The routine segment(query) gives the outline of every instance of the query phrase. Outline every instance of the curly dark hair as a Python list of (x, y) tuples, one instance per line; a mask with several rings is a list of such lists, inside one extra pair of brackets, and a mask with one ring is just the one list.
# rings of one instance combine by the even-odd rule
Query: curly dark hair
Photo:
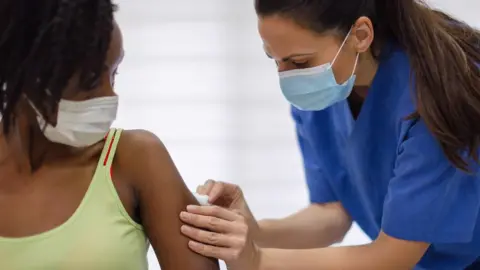
[(117, 7), (109, 0), (2, 0), (0, 4), (0, 81), (1, 88), (0, 101), (0, 113), (2, 117), (3, 133), (8, 134), (10, 128), (15, 119), (16, 107), (21, 97), (26, 96), (45, 117), (55, 111), (65, 88), (74, 75), (79, 74), (79, 88), (87, 91), (94, 88), (99, 84), (101, 76), (105, 69), (105, 63), (111, 39), (111, 35), (114, 25), (114, 13)]

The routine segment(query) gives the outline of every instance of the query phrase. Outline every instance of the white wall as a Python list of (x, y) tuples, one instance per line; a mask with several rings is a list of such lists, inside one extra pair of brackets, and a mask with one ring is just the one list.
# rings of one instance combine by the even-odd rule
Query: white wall
[[(257, 218), (284, 216), (301, 208), (308, 203), (299, 154), (297, 149), (287, 104), (282, 97), (278, 87), (275, 65), (264, 56), (261, 43), (256, 31), (256, 21), (252, 1), (212, 0), (141, 0), (119, 0), (120, 10), (117, 17), (124, 33), (126, 57), (117, 80), (117, 90), (121, 98), (120, 114), (116, 126), (124, 128), (142, 128), (155, 132), (165, 142), (185, 180), (192, 189), (198, 184), (209, 178), (233, 182), (242, 186)], [(437, 0), (432, 3), (448, 9), (468, 21), (480, 26), (479, 14), (480, 4), (479, 0), (443, 1)], [(344, 244), (360, 244), (369, 241), (357, 227), (353, 227)], [(159, 269), (152, 252), (150, 256), (152, 269)]]

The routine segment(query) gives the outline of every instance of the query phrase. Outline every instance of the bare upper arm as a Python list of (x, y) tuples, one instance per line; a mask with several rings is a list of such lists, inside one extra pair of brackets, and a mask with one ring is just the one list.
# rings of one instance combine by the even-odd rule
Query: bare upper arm
[(118, 147), (121, 154), (118, 158), (121, 165), (123, 174), (135, 190), (139, 206), (140, 218), (161, 266), (162, 270), (208, 270), (219, 269), (217, 260), (203, 257), (189, 250), (188, 241), (180, 232), (181, 222), (178, 215), (190, 204), (196, 204), (196, 200), (184, 183), (164, 145), (154, 134), (144, 131), (124, 131)]
[(409, 241), (395, 238), (388, 235), (381, 231), (378, 237), (371, 245), (376, 255), (381, 258), (381, 262), (384, 267), (379, 269), (388, 269), (389, 266), (394, 265), (399, 266), (399, 269), (413, 269), (418, 262), (419, 262), (426, 252), (430, 245), (429, 243), (414, 241)]

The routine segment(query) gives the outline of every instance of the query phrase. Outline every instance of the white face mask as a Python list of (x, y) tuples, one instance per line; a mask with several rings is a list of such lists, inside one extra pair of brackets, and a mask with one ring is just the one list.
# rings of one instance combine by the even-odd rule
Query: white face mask
[(116, 118), (118, 106), (118, 96), (112, 96), (110, 97), (104, 97), (81, 101), (60, 100), (58, 112), (57, 123), (55, 127), (45, 122), (44, 118), (37, 112), (37, 119), (41, 129), (45, 126), (44, 134), (49, 141), (75, 147), (88, 147), (102, 140), (110, 130), (112, 124)]

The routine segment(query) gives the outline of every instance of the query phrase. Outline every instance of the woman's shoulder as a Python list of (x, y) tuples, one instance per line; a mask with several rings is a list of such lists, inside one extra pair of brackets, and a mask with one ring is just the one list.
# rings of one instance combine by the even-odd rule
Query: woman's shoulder
[(126, 159), (130, 161), (137, 161), (142, 159), (154, 153), (167, 155), (167, 149), (161, 139), (157, 135), (152, 132), (146, 130), (140, 129), (133, 129), (131, 130), (122, 130), (121, 138), (118, 143), (117, 153), (120, 157), (118, 158)]
[[(118, 143), (113, 166), (119, 177), (137, 193), (148, 189), (163, 190), (169, 189), (171, 192), (184, 193), (188, 191), (166, 147), (159, 137), (150, 131), (142, 130), (124, 130)], [(164, 199), (170, 196), (163, 196)]]
[(174, 166), (167, 149), (159, 137), (150, 131), (137, 129), (135, 130), (123, 130), (122, 133), (121, 138), (118, 142), (117, 150), (115, 156), (115, 162), (117, 167), (121, 168), (122, 172), (129, 176), (134, 176), (138, 174), (142, 174), (142, 171), (147, 171), (167, 166), (168, 167)]
[[(159, 137), (152, 132), (146, 130), (140, 129), (134, 129), (130, 130), (122, 130), (121, 140), (119, 142), (119, 150), (122, 148), (128, 148), (128, 150), (139, 150), (139, 148), (148, 147), (155, 145), (163, 147), (163, 144)], [(140, 150), (145, 150), (144, 148)]]

